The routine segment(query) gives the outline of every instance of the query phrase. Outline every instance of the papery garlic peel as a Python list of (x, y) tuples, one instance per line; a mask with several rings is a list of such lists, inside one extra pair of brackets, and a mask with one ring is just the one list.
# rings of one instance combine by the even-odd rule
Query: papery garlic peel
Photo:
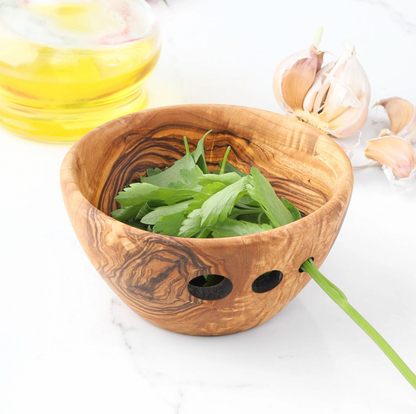
[(351, 147), (349, 147), (345, 145), (338, 141), (335, 142), (343, 149), (343, 150), (351, 161), (353, 159), (354, 153), (356, 149), (360, 144), (361, 140), (361, 134), (357, 142)]
[[(295, 116), (299, 119), (337, 138), (345, 138), (355, 135), (362, 127), (366, 121), (371, 94), (371, 88), (366, 74), (356, 57), (355, 48), (351, 45), (345, 43), (345, 49), (338, 60), (321, 67), (323, 53), (318, 51), (315, 42), (310, 50), (299, 52), (285, 59), (276, 70), (273, 83), (276, 99), (286, 114)], [(314, 82), (310, 82), (312, 75), (314, 75)], [(292, 69), (296, 65), (296, 70)]]
[(412, 144), (416, 143), (416, 111), (414, 106), (407, 100), (397, 97), (391, 97), (393, 98), (384, 99), (376, 103), (374, 106), (382, 106), (386, 109), (391, 125), (390, 130), (382, 130), (379, 136), (391, 135), (395, 135), (400, 137)]
[(405, 140), (396, 136), (389, 136), (374, 139), (367, 142), (367, 146), (364, 152), (366, 157), (371, 159), (387, 167), (391, 168), (395, 177), (400, 178), (408, 178), (416, 166), (416, 156), (415, 151), (411, 145)]

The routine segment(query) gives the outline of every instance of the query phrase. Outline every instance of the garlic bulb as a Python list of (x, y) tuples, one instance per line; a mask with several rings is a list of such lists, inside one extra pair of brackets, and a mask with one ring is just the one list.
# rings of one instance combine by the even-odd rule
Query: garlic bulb
[(416, 183), (416, 153), (412, 146), (405, 139), (395, 136), (386, 136), (367, 141), (367, 146), (364, 152), (366, 157), (372, 159), (382, 165), (383, 170), (391, 184), (396, 188), (403, 191), (410, 191)]
[(315, 41), (310, 50), (297, 53), (284, 60), (276, 70), (273, 83), (276, 99), (286, 114), (292, 115), (305, 122), (312, 125), (337, 138), (345, 138), (355, 135), (363, 126), (367, 117), (369, 104), (371, 96), (371, 88), (365, 72), (356, 57), (355, 48), (351, 45), (345, 44), (345, 50), (337, 60), (329, 63), (321, 68), (323, 52), (318, 52)]
[(395, 135), (400, 137), (412, 144), (416, 143), (416, 114), (415, 107), (407, 100), (397, 97), (386, 99), (384, 99), (376, 103), (374, 106), (382, 106), (386, 109), (391, 125), (391, 130), (382, 130), (379, 136), (390, 135)]

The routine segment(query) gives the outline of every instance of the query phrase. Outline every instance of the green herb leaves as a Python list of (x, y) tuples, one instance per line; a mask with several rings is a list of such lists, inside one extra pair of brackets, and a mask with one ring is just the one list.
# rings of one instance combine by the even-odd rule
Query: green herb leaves
[(141, 177), (141, 183), (148, 183), (159, 187), (168, 188), (170, 184), (178, 181), (181, 182), (183, 181), (183, 177), (181, 175), (181, 170), (189, 170), (193, 169), (196, 165), (194, 159), (189, 151), (189, 149), (186, 138), (185, 136), (184, 138), (186, 150), (186, 155), (181, 159), (176, 161), (172, 167), (168, 168), (163, 171), (149, 177)]
[(208, 131), (199, 142), (195, 150), (191, 153), (185, 136), (184, 140), (186, 155), (174, 163), (172, 167), (162, 170), (158, 168), (147, 170), (147, 177), (141, 177), (141, 182), (129, 184), (117, 195), (116, 200), (122, 208), (111, 212), (113, 218), (138, 228), (160, 234), (172, 236), (206, 238), (232, 237), (261, 232), (293, 222), (301, 217), (298, 209), (287, 200), (278, 198), (270, 184), (257, 168), (252, 167), (250, 174), (246, 174), (226, 161), (231, 148), (227, 148), (224, 158), (220, 163), (221, 169), (210, 173), (206, 163), (204, 147), (205, 138), (212, 131)]
[(200, 214), (201, 218), (201, 226), (207, 226), (212, 225), (219, 221), (220, 222), (224, 221), (230, 213), (238, 200), (247, 192), (246, 188), (248, 183), (248, 177), (241, 178), (236, 182), (227, 186), (223, 189), (213, 195), (202, 205)]
[(248, 177), (249, 183), (247, 186), (247, 191), (252, 198), (259, 203), (268, 217), (273, 227), (279, 227), (294, 221), (292, 215), (276, 195), (271, 185), (258, 169), (252, 166), (249, 178)]
[(190, 190), (174, 189), (159, 187), (146, 183), (132, 183), (116, 196), (116, 200), (123, 207), (138, 205), (151, 200), (158, 200), (167, 205), (171, 205), (193, 196), (197, 192)]

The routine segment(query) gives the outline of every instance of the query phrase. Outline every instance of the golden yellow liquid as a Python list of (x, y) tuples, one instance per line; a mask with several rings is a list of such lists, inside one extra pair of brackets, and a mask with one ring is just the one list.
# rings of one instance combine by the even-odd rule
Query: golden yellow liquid
[[(11, 37), (0, 40), (0, 123), (13, 133), (34, 139), (53, 142), (73, 142), (95, 127), (117, 117), (146, 108), (147, 104), (147, 96), (142, 85), (156, 65), (160, 51), (159, 41), (157, 33), (151, 37), (114, 46), (103, 46), (87, 49), (58, 49)], [(57, 21), (60, 26), (80, 33), (100, 30), (99, 26), (90, 25), (88, 15), (92, 12), (99, 15), (99, 10), (91, 10), (91, 3), (73, 3), (37, 11), (46, 13)], [(101, 24), (118, 24), (105, 19), (104, 13), (97, 21)]]

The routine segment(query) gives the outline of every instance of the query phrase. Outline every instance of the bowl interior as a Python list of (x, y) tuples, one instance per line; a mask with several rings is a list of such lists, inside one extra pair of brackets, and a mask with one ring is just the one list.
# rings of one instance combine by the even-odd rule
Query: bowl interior
[(89, 134), (76, 149), (77, 164), (79, 168), (77, 183), (81, 192), (89, 202), (107, 215), (118, 206), (113, 197), (128, 183), (139, 180), (140, 175), (144, 175), (147, 168), (168, 167), (185, 154), (183, 135), (187, 137), (192, 151), (198, 141), (209, 129), (214, 129), (205, 140), (206, 161), (210, 170), (217, 169), (227, 147), (232, 146), (228, 161), (248, 174), (252, 165), (258, 167), (271, 183), (278, 195), (286, 198), (296, 205), (304, 215), (309, 215), (327, 203), (346, 181), (351, 186), (350, 162), (338, 145), (315, 129), (283, 116), (244, 107), (200, 106), (156, 109), (134, 114), (108, 123)]

